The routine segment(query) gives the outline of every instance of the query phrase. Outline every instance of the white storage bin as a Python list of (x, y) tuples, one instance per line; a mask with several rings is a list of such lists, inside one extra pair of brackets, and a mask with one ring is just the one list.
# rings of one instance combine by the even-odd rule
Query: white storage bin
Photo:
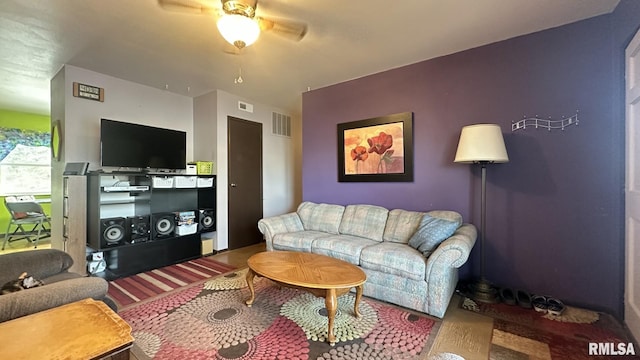
[(191, 174), (196, 175), (197, 173), (197, 165), (193, 164), (187, 164), (186, 169), (186, 174)]
[(197, 231), (197, 224), (186, 224), (184, 225), (176, 226), (176, 228), (175, 233), (180, 236), (192, 234), (195, 234)]
[(152, 186), (155, 188), (172, 188), (174, 184), (174, 177), (172, 176), (168, 177), (160, 176), (153, 176), (152, 179)]
[(195, 214), (195, 211), (186, 211), (182, 212), (175, 212), (176, 218), (177, 220), (175, 232), (178, 236), (193, 234), (197, 232), (197, 226), (198, 226)]
[(197, 180), (197, 187), (200, 188), (213, 187), (213, 180), (215, 180), (211, 177), (207, 178), (202, 177), (198, 177)]
[(197, 176), (176, 176), (175, 179), (175, 188), (195, 188), (197, 184)]

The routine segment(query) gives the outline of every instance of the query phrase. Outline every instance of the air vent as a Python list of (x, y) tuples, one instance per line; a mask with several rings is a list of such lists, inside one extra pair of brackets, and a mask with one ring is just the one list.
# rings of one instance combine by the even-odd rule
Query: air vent
[(253, 105), (245, 102), (239, 101), (238, 104), (238, 109), (244, 111), (248, 112), (253, 113)]
[(288, 137), (291, 137), (291, 118), (290, 116), (273, 112), (272, 115), (272, 133), (276, 135), (280, 135)]

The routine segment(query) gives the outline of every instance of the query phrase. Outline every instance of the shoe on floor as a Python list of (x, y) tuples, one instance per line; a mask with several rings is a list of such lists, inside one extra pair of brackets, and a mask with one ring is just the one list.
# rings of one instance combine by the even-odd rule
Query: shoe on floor
[(563, 302), (558, 299), (552, 297), (548, 297), (550, 298), (547, 298), (548, 309), (548, 313), (552, 315), (558, 316), (562, 314), (562, 313), (565, 309), (565, 304), (564, 306)]
[(530, 294), (522, 290), (517, 290), (516, 294), (516, 298), (518, 305), (524, 308), (530, 309), (532, 306), (531, 298)]
[(533, 307), (537, 312), (546, 313), (548, 312), (548, 308), (549, 306), (547, 297), (540, 295), (533, 295), (531, 298), (532, 305)]
[(509, 288), (501, 288), (499, 292), (500, 297), (503, 303), (510, 305), (516, 305), (517, 301), (516, 300), (515, 294), (513, 289)]

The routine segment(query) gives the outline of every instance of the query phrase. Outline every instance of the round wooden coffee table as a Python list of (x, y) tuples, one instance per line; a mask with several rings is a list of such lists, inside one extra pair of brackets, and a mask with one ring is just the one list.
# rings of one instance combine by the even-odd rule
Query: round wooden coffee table
[(346, 293), (355, 286), (356, 292), (354, 311), (356, 317), (361, 316), (358, 307), (361, 299), (366, 276), (364, 272), (356, 266), (341, 260), (322, 255), (301, 252), (281, 251), (269, 251), (256, 254), (248, 259), (249, 270), (246, 279), (251, 295), (246, 304), (250, 307), (255, 299), (255, 293), (253, 282), (255, 275), (264, 277), (284, 286), (305, 290), (318, 297), (324, 297), (328, 320), (328, 342), (333, 346), (336, 341), (333, 327), (337, 306), (337, 297)]

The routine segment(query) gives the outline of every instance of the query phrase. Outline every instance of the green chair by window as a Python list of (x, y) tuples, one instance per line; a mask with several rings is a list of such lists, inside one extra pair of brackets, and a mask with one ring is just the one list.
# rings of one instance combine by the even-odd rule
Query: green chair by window
[[(25, 239), (34, 244), (34, 248), (37, 248), (38, 241), (51, 236), (51, 232), (50, 217), (46, 215), (41, 206), (33, 196), (27, 195), (22, 196), (7, 196), (4, 200), (5, 206), (10, 214), (11, 218), (6, 230), (2, 247), (3, 251), (7, 243), (20, 240)], [(11, 227), (15, 227), (12, 232)]]

